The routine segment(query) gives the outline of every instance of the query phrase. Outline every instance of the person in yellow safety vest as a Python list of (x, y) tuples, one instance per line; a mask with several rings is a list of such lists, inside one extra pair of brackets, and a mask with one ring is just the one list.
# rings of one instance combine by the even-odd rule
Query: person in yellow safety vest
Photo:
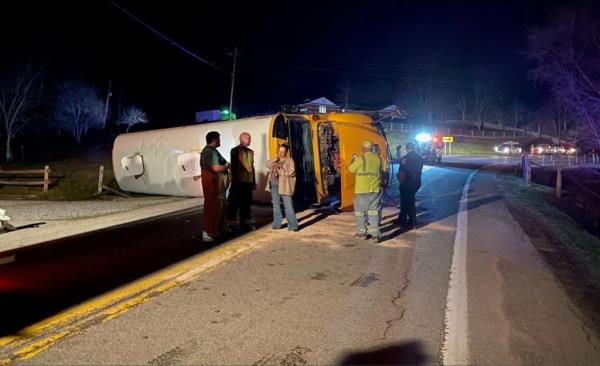
[(362, 155), (358, 156), (354, 155), (351, 163), (347, 170), (355, 175), (354, 209), (358, 231), (353, 236), (368, 239), (373, 238), (377, 244), (380, 242), (380, 211), (382, 195), (381, 182), (382, 160), (377, 154), (372, 151), (374, 144), (370, 141), (363, 141), (362, 146)]

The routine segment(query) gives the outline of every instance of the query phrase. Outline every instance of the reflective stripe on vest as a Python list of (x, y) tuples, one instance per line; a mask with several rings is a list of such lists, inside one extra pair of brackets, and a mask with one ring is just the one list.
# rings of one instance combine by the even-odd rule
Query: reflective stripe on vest
[(381, 177), (380, 168), (376, 165), (381, 163), (380, 157), (370, 151), (361, 155), (362, 167), (356, 172), (355, 189), (355, 193), (377, 193), (380, 189), (380, 181)]

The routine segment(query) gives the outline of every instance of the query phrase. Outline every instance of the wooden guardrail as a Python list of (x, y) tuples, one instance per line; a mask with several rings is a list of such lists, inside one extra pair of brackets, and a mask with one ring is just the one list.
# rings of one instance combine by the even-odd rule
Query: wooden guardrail
[[(0, 167), (0, 187), (5, 185), (24, 186), (43, 186), (43, 191), (46, 192), (48, 191), (49, 183), (50, 167), (47, 165), (42, 169), (11, 170), (5, 170)], [(31, 178), (30, 176), (39, 174), (43, 176), (43, 180), (35, 180), (38, 178)], [(18, 178), (16, 179), (6, 179), (5, 176), (27, 176), (25, 177)]]

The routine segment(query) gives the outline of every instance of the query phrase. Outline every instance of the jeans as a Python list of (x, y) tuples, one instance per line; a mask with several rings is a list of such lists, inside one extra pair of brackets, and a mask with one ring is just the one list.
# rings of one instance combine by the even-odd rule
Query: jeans
[(273, 222), (272, 227), (278, 229), (282, 226), (282, 222), (281, 201), (283, 200), (286, 218), (288, 223), (288, 231), (297, 231), (299, 227), (297, 219), (294, 210), (292, 200), (292, 196), (279, 194), (277, 185), (271, 185), (271, 191), (273, 207)]
[(381, 209), (382, 191), (375, 193), (358, 193), (354, 195), (354, 209), (358, 231), (360, 233), (368, 234), (374, 237), (380, 236), (380, 225), (381, 217), (380, 215)]

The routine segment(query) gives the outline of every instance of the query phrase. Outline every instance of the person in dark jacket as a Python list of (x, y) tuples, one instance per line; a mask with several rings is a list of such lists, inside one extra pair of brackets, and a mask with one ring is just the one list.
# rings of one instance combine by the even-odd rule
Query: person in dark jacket
[(231, 150), (231, 186), (228, 199), (228, 223), (232, 224), (237, 223), (238, 213), (239, 211), (239, 226), (244, 229), (252, 229), (253, 225), (251, 217), (251, 205), (253, 192), (256, 188), (256, 184), (254, 162), (254, 152), (249, 147), (251, 143), (251, 135), (246, 132), (240, 133), (240, 144)]
[(423, 160), (418, 154), (414, 152), (414, 144), (408, 143), (404, 146), (408, 154), (401, 158), (398, 179), (400, 184), (401, 206), (399, 215), (395, 223), (404, 227), (413, 229), (417, 227), (416, 216), (416, 200), (415, 196), (421, 185), (421, 175), (423, 167)]

